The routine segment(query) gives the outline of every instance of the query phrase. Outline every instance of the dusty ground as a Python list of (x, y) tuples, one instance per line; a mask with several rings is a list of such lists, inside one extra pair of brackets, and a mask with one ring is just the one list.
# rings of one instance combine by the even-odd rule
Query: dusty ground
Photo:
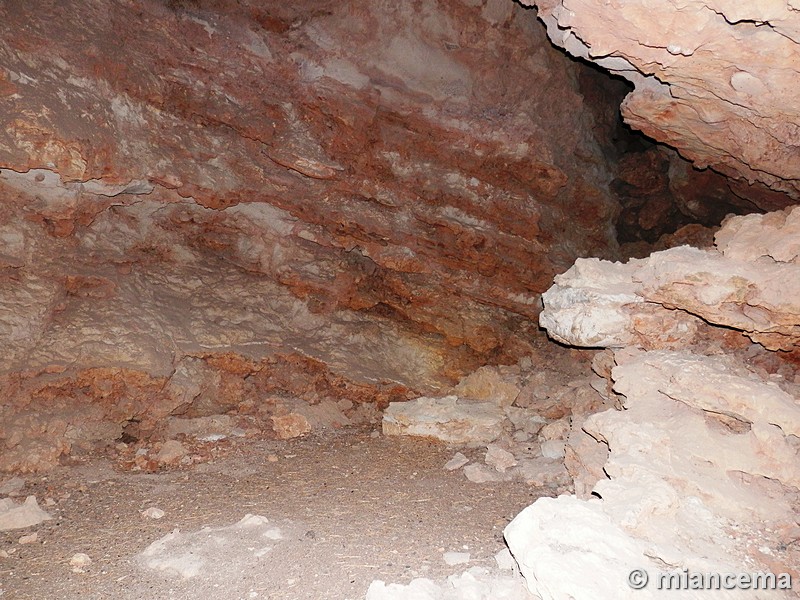
[[(411, 438), (373, 437), (370, 429), (353, 429), (287, 441), (232, 439), (218, 442), (217, 458), (194, 467), (147, 474), (116, 470), (114, 461), (102, 456), (85, 456), (46, 475), (29, 477), (21, 496), (32, 494), (55, 518), (34, 528), (0, 533), (0, 549), (9, 554), (0, 560), (0, 595), (4, 599), (114, 599), (211, 598), (218, 600), (249, 598), (342, 600), (363, 598), (372, 579), (403, 583), (420, 576), (439, 580), (472, 566), (496, 567), (493, 555), (503, 548), (502, 528), (523, 508), (551, 490), (534, 489), (523, 483), (477, 484), (469, 482), (460, 471), (450, 473), (441, 467), (457, 451), (437, 442)], [(248, 514), (262, 515), (275, 524), (283, 536), (261, 557), (255, 559), (248, 540), (225, 546), (221, 540), (198, 575), (187, 580), (173, 573), (146, 568), (135, 555), (176, 528), (183, 533), (232, 525)], [(442, 556), (445, 551), (471, 552), (469, 565), (447, 566)], [(87, 553), (93, 562), (75, 573), (69, 559), (76, 553)], [(149, 506), (161, 508), (166, 515), (157, 521), (141, 515)], [(18, 538), (37, 530), (38, 542), (21, 545)], [(483, 452), (459, 449), (474, 459)], [(56, 504), (44, 506), (45, 498), (51, 498)]]

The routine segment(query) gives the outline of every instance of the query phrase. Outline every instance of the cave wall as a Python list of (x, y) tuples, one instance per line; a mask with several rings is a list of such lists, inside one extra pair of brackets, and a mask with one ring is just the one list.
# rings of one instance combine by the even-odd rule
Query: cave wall
[(2, 4), (0, 11), (0, 314), (3, 468), (36, 469), (88, 440), (113, 440), (126, 430), (147, 436), (168, 414), (214, 414), (247, 399), (258, 402), (279, 393), (316, 401), (344, 396), (381, 403), (449, 385), (484, 362), (511, 361), (528, 352), (542, 290), (579, 255), (617, 256), (613, 221), (619, 208), (608, 186), (613, 177), (604, 136), (617, 105), (585, 102), (577, 65), (550, 44), (533, 11), (508, 2), (290, 2), (88, 1)]
[(708, 167), (749, 184), (758, 183), (790, 195), (796, 202), (800, 196), (800, 104), (796, 93), (800, 61), (800, 6), (793, 1), (688, 0), (684, 1), (650, 0), (595, 2), (591, 0), (523, 0), (523, 4), (536, 6), (553, 42), (575, 56), (591, 61), (634, 82), (635, 90), (626, 97), (621, 110), (626, 122), (655, 139), (672, 146), (701, 169)]

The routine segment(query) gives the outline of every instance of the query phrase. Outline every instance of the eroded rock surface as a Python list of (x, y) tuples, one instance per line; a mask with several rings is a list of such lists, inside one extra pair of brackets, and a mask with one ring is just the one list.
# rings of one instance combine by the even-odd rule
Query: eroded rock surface
[[(576, 495), (539, 500), (521, 513), (506, 529), (506, 538), (531, 591), (546, 600), (561, 598), (654, 598), (665, 592), (659, 587), (670, 574), (745, 574), (772, 573), (770, 593), (781, 598), (793, 598), (800, 569), (800, 554), (796, 549), (800, 480), (800, 387), (796, 364), (798, 324), (795, 215), (796, 209), (768, 215), (730, 219), (717, 234), (715, 250), (680, 247), (623, 265), (581, 260), (546, 293), (542, 322), (551, 334), (572, 343), (616, 348), (597, 355), (592, 368), (614, 385), (607, 393), (617, 397), (617, 408), (589, 415), (567, 438), (567, 465), (575, 481)], [(646, 571), (651, 581), (645, 590), (631, 589), (629, 575), (640, 568)], [(703, 598), (709, 588), (703, 582), (695, 587), (680, 583), (685, 598)], [(730, 330), (736, 328), (769, 348), (786, 350), (769, 352), (757, 344), (743, 345)], [(695, 313), (713, 325), (686, 327), (682, 338), (676, 314), (691, 324)], [(643, 336), (643, 322), (651, 333)]]
[(555, 339), (570, 344), (598, 347), (620, 347), (635, 345), (647, 348), (678, 347), (712, 334), (706, 323), (724, 326), (741, 331), (770, 350), (796, 350), (800, 341), (800, 267), (797, 263), (798, 247), (796, 222), (800, 215), (800, 207), (765, 216), (732, 217), (717, 234), (716, 249), (701, 250), (685, 246), (655, 253), (648, 258), (622, 264), (592, 259), (579, 259), (569, 271), (555, 278), (555, 285), (544, 294), (545, 309), (539, 320)]
[(541, 290), (578, 255), (615, 256), (612, 222), (617, 208), (607, 185), (612, 175), (598, 138), (611, 111), (584, 102), (575, 64), (551, 46), (532, 12), (510, 2), (471, 3), (303, 2), (264, 7), (253, 1), (120, 2), (94, 1), (0, 5), (0, 321), (2, 469), (43, 469), (76, 446), (152, 434), (166, 415), (198, 417), (224, 413), (243, 400), (258, 403), (265, 393), (318, 400), (389, 401), (439, 390), (489, 360), (511, 362), (528, 352)]
[(621, 106), (625, 121), (650, 136), (676, 148), (700, 168), (711, 167), (723, 173), (790, 193), (796, 199), (800, 197), (800, 151), (797, 144), (800, 104), (796, 92), (800, 54), (800, 11), (795, 2), (742, 2), (723, 0), (690, 0), (679, 3), (657, 0), (600, 3), (589, 0), (526, 0), (522, 3), (537, 6), (553, 42), (572, 54), (591, 60), (604, 68), (629, 79), (636, 87)]

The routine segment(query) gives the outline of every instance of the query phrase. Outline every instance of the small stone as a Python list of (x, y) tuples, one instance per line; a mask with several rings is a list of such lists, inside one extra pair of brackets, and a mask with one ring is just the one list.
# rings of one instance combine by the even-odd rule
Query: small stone
[(488, 444), (485, 459), (486, 464), (495, 468), (498, 472), (503, 473), (508, 469), (516, 465), (517, 461), (513, 454), (496, 444)]
[(70, 560), (70, 564), (74, 573), (84, 573), (84, 567), (85, 567), (92, 563), (92, 559), (88, 555), (84, 553), (77, 553), (72, 556)]
[(444, 465), (444, 469), (451, 471), (456, 470), (464, 466), (469, 463), (469, 459), (465, 455), (460, 452), (458, 452)]
[(559, 459), (565, 457), (565, 442), (561, 440), (547, 440), (541, 444), (541, 452), (543, 457), (551, 459)]
[(18, 539), (18, 543), (22, 545), (36, 543), (38, 540), (38, 534), (39, 533), (35, 532), (29, 535), (22, 536)]
[(4, 558), (8, 558), (10, 556), (8, 552), (4, 550), (0, 550), (0, 559)]
[(445, 552), (443, 555), (443, 559), (447, 565), (452, 566), (461, 564), (465, 564), (469, 562), (471, 555), (467, 552)]
[(158, 463), (164, 465), (169, 465), (176, 464), (189, 453), (184, 446), (179, 442), (175, 440), (167, 440), (162, 446), (155, 458)]
[(285, 415), (272, 417), (272, 426), (277, 438), (282, 440), (300, 437), (310, 432), (312, 428), (306, 417), (298, 413), (290, 413)]
[(49, 497), (45, 499), (44, 504), (49, 507), (54, 506), (56, 503), (56, 501), (52, 498)]
[(547, 486), (561, 486), (568, 485), (571, 481), (569, 474), (563, 462), (539, 457), (535, 459), (524, 459), (515, 470), (518, 476), (529, 485), (538, 487)]
[(547, 424), (545, 419), (540, 417), (536, 418), (532, 418), (525, 422), (522, 430), (531, 435), (535, 435), (539, 434), (543, 427)]
[(163, 510), (156, 507), (150, 507), (141, 513), (143, 517), (153, 519), (160, 519), (164, 517), (165, 513)]
[(273, 463), (274, 463), (279, 461), (279, 457), (275, 454), (271, 454), (267, 456), (267, 461)]
[(563, 418), (545, 425), (539, 432), (540, 437), (544, 440), (565, 440), (567, 437), (571, 426), (569, 417), (565, 417)]
[(17, 495), (19, 491), (21, 491), (25, 485), (25, 480), (19, 477), (13, 477), (0, 484), (0, 495), (13, 496)]
[(70, 561), (70, 565), (74, 567), (83, 567), (88, 565), (92, 563), (92, 559), (88, 555), (84, 553), (76, 553), (71, 557)]

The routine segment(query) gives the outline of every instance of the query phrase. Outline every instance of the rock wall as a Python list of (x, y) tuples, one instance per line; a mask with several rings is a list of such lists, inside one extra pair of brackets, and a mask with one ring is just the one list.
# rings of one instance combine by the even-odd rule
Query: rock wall
[(621, 106), (626, 123), (659, 141), (671, 145), (700, 168), (710, 167), (731, 177), (757, 182), (800, 199), (800, 104), (796, 92), (800, 59), (800, 9), (795, 2), (708, 0), (667, 1), (645, 0), (600, 3), (589, 0), (523, 0), (523, 4), (536, 6), (553, 42), (574, 55), (591, 61), (634, 82), (635, 89)]
[[(575, 479), (577, 495), (539, 500), (519, 514), (506, 530), (506, 538), (532, 592), (545, 600), (565, 598), (658, 598), (668, 589), (682, 589), (681, 598), (702, 598), (709, 593), (709, 575), (735, 574), (740, 579), (718, 592), (720, 597), (738, 597), (744, 588), (779, 598), (795, 598), (800, 568), (800, 550), (797, 546), (800, 499), (800, 339), (797, 334), (800, 323), (797, 222), (800, 206), (780, 213), (730, 218), (716, 235), (714, 249), (675, 248), (624, 264), (581, 259), (545, 293), (541, 323), (554, 338), (571, 344), (612, 348), (596, 356), (593, 369), (609, 381), (608, 393), (619, 405), (574, 424), (568, 443), (577, 459), (567, 463)], [(758, 574), (772, 573), (771, 588), (754, 586)], [(601, 471), (587, 468), (598, 454), (606, 459)]]
[(77, 445), (115, 439), (122, 431), (151, 432), (165, 415), (187, 410), (197, 416), (229, 408), (236, 398), (260, 401), (268, 394), (300, 395), (314, 401), (345, 396), (382, 402), (440, 388), (487, 361), (512, 361), (526, 353), (543, 289), (579, 255), (615, 256), (613, 221), (618, 207), (607, 187), (612, 175), (599, 138), (615, 105), (585, 104), (576, 65), (551, 46), (532, 12), (508, 2), (305, 2), (283, 3), (153, 0), (56, 2), (0, 4), (0, 390), (2, 403), (0, 468), (39, 469)]

